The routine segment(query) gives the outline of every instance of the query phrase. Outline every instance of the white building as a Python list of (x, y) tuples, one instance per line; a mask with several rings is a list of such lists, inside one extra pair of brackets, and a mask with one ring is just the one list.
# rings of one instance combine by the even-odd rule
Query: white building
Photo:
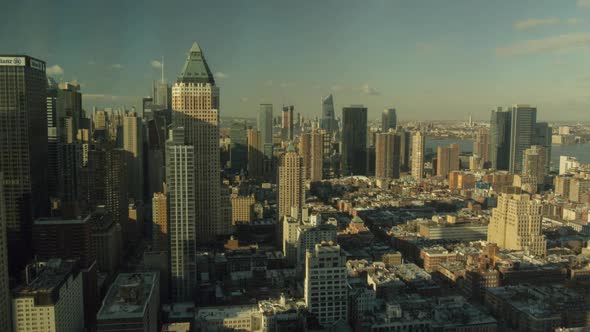
[(579, 168), (580, 164), (575, 157), (565, 156), (560, 156), (559, 173), (559, 175), (563, 175), (567, 173), (570, 169), (575, 168)]
[(36, 270), (36, 277), (27, 284), (19, 286), (13, 290), (12, 311), (14, 332), (78, 332), (84, 330), (83, 278), (77, 260), (68, 260), (55, 259), (31, 265), (27, 268), (31, 277)]
[(306, 251), (313, 251), (315, 245), (324, 242), (329, 242), (331, 241), (335, 243), (337, 240), (337, 229), (335, 226), (327, 224), (315, 226), (310, 223), (305, 223), (298, 226), (297, 231), (297, 271), (302, 273), (305, 268)]
[(341, 320), (346, 322), (348, 314), (347, 310), (348, 296), (346, 258), (345, 253), (341, 250), (339, 245), (324, 242), (315, 246), (314, 251), (306, 253), (306, 262), (304, 292), (305, 302), (308, 309), (311, 313), (315, 314), (318, 320), (324, 327), (328, 327)]

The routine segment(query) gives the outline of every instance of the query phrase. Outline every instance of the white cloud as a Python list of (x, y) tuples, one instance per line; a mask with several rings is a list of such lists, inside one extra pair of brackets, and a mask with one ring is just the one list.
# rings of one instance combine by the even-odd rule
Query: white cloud
[(272, 80), (268, 80), (266, 81), (265, 81), (264, 85), (269, 86), (273, 86), (274, 82)]
[(110, 66), (115, 69), (121, 69), (125, 67), (121, 64), (114, 64)]
[(577, 0), (577, 6), (583, 8), (590, 8), (590, 0)]
[(545, 18), (543, 19), (532, 18), (528, 19), (517, 21), (513, 24), (514, 29), (522, 31), (527, 30), (534, 29), (538, 27), (552, 25), (556, 25), (560, 24), (560, 19), (558, 18)]
[(160, 61), (156, 60), (152, 60), (150, 63), (153, 68), (157, 69), (161, 69), (162, 67), (162, 63)]
[(97, 63), (95, 62), (96, 61), (90, 60), (86, 63), (89, 65), (94, 65)]
[(570, 33), (546, 38), (522, 41), (506, 47), (501, 47), (496, 49), (496, 54), (500, 56), (514, 56), (540, 53), (557, 52), (562, 52), (584, 47), (590, 46), (590, 33)]
[(241, 97), (240, 100), (242, 102), (246, 102), (250, 99), (247, 97)]
[(370, 96), (377, 96), (381, 94), (382, 93), (373, 87), (370, 87), (368, 83), (366, 83), (361, 86), (361, 91), (365, 94), (369, 95)]
[(80, 86), (81, 87), (85, 87), (85, 84), (80, 82), (76, 79), (75, 79), (70, 82), (73, 84), (75, 84)]
[(56, 64), (47, 68), (46, 69), (46, 74), (50, 76), (62, 76), (64, 73), (64, 71), (62, 67)]
[(576, 18), (568, 18), (566, 22), (567, 22), (568, 25), (576, 25), (582, 22), (580, 21), (582, 20), (580, 20)]
[(338, 85), (332, 85), (330, 88), (331, 90), (335, 92), (337, 91), (341, 91), (343, 88), (342, 86)]
[(215, 72), (214, 75), (215, 78), (220, 79), (224, 79), (229, 77), (229, 75), (225, 73), (221, 72)]

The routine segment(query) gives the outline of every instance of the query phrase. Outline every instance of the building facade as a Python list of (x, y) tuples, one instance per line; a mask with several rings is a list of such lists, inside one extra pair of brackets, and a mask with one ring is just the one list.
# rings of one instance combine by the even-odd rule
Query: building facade
[(342, 111), (342, 129), (341, 174), (345, 176), (354, 175), (366, 175), (368, 166), (367, 133), (367, 108), (361, 105), (355, 105), (348, 107), (344, 107)]

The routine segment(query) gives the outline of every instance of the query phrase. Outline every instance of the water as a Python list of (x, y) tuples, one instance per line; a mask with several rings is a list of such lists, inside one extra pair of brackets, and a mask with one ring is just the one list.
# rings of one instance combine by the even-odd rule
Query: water
[[(561, 155), (576, 157), (578, 161), (584, 164), (590, 164), (590, 143), (585, 144), (567, 145), (553, 145), (551, 151), (551, 158), (552, 168), (559, 168), (559, 159)], [(445, 146), (454, 143), (459, 144), (461, 153), (473, 153), (473, 144), (474, 140), (468, 139), (426, 139), (426, 149), (427, 153), (435, 153), (438, 145)]]

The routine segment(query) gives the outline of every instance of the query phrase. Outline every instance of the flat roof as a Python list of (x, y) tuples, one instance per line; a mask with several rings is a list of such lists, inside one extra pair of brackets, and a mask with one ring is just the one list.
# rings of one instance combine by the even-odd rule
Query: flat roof
[[(147, 305), (154, 292), (154, 289), (158, 282), (157, 277), (159, 272), (143, 272), (139, 273), (120, 273), (111, 286), (107, 294), (97, 315), (97, 320), (112, 320), (128, 318), (141, 318), (146, 315)], [(135, 301), (124, 297), (125, 290), (132, 290), (137, 291)]]

